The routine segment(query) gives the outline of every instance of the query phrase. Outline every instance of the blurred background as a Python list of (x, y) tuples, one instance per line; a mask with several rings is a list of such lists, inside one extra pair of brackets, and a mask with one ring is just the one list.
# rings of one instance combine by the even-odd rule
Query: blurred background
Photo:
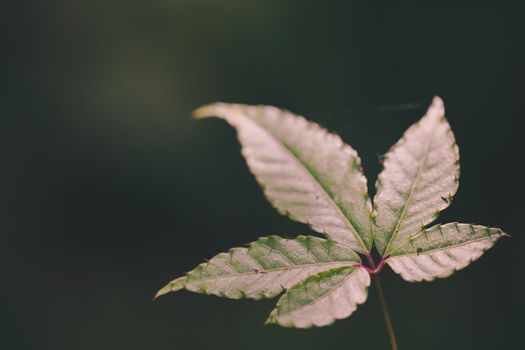
[(0, 349), (15, 349), (251, 349), (388, 348), (388, 341), (374, 289), (353, 316), (324, 329), (296, 330), (262, 325), (276, 301), (234, 301), (183, 292), (151, 302), (152, 295), (166, 282), (220, 252), (270, 234), (289, 235), (313, 233), (307, 227), (282, 217), (267, 203), (241, 157), (234, 131), (220, 120), (193, 121), (190, 112), (201, 104), (217, 101), (275, 105), (300, 113), (336, 132), (360, 152), (370, 185), (380, 170), (379, 157), (423, 114), (433, 95), (441, 95), (460, 148), (462, 172), (459, 193), (438, 221), (471, 222), (499, 227), (514, 235), (500, 242), (473, 265), (445, 280), (410, 285), (385, 268), (384, 287), (401, 349), (493, 349), (521, 344), (524, 308), (523, 262), (523, 137), (524, 25), (522, 12), (510, 7), (365, 7), (359, 1), (246, 0), (52, 1), (2, 5), (3, 55), (0, 197)]

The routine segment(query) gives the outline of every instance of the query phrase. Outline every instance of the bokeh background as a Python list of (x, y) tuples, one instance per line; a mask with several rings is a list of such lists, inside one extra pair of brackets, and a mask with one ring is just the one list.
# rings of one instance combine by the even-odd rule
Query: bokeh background
[(451, 207), (440, 216), (440, 223), (454, 220), (497, 226), (514, 235), (512, 239), (504, 239), (477, 262), (449, 278), (429, 283), (409, 284), (385, 268), (384, 286), (401, 349), (479, 349), (516, 348), (522, 341), (524, 303), (523, 268), (523, 163), (524, 21), (518, 7), (364, 7), (361, 2), (286, 0), (244, 1), (157, 0), (145, 1), (113, 1), (40, 1), (3, 5), (3, 58), (0, 195), (0, 349), (7, 349), (268, 349), (387, 349), (388, 342), (374, 289), (367, 300), (352, 317), (324, 329), (296, 330), (262, 325), (276, 301), (234, 301), (182, 292), (151, 302), (154, 292), (168, 281), (217, 253), (269, 234), (311, 234), (310, 229), (277, 214), (266, 201), (242, 159), (234, 131), (220, 120), (192, 121), (191, 110), (208, 102), (219, 101), (277, 105), (299, 113), (335, 131), (358, 150), (371, 185), (381, 168), (378, 159), (424, 111), (434, 94), (442, 96), (460, 148), (462, 171), (460, 189)]

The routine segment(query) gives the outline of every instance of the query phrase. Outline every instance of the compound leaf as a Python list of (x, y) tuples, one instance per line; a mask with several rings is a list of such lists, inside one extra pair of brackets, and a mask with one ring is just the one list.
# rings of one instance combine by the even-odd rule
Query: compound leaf
[(167, 293), (185, 288), (190, 291), (236, 299), (244, 297), (253, 299), (270, 298), (276, 296), (286, 289), (302, 281), (311, 275), (339, 267), (359, 265), (360, 257), (347, 246), (333, 241), (310, 236), (299, 236), (295, 239), (285, 239), (277, 236), (261, 237), (246, 248), (235, 248), (225, 253), (220, 253), (209, 261), (200, 265), (182, 277), (175, 279), (157, 293), (157, 297)]
[(268, 318), (267, 323), (275, 323), (286, 327), (307, 328), (313, 326), (326, 326), (338, 319), (346, 318), (354, 312), (358, 304), (365, 303), (367, 296), (367, 289), (370, 284), (370, 277), (368, 272), (360, 267), (344, 267), (327, 271), (308, 277), (305, 281), (294, 286), (284, 295), (279, 300), (277, 305)]
[(443, 102), (439, 97), (435, 97), (425, 116), (406, 131), (404, 135), (385, 156), (384, 169), (379, 176), (376, 184), (377, 193), (374, 199), (376, 222), (375, 244), (380, 254), (387, 256), (397, 249), (411, 235), (419, 232), (421, 228), (434, 220), (439, 212), (449, 205), (458, 188), (459, 168), (459, 152), (449, 125), (444, 116), (444, 109)]
[(330, 238), (348, 245), (357, 252), (366, 253), (371, 249), (373, 238), (371, 219), (371, 203), (368, 195), (366, 180), (362, 172), (360, 159), (356, 151), (341, 140), (339, 136), (329, 133), (318, 125), (307, 121), (303, 117), (269, 106), (253, 106), (217, 103), (199, 108), (194, 114), (198, 118), (217, 116), (224, 119), (237, 130), (239, 140), (242, 146), (242, 152), (250, 169), (263, 189), (267, 198), (277, 210), (293, 219), (310, 225), (315, 231), (326, 234)]
[(457, 270), (462, 269), (481, 256), (485, 251), (493, 246), (497, 240), (506, 234), (499, 229), (469, 224), (450, 223), (443, 225), (436, 225), (420, 232), (410, 237), (395, 250), (391, 254), (387, 261), (393, 270), (398, 273), (406, 280), (411, 282), (424, 280), (430, 281), (437, 277), (442, 278), (447, 277)]
[[(385, 262), (406, 281), (427, 281), (448, 276), (478, 258), (500, 238), (506, 234), (499, 229), (470, 224), (453, 223), (426, 228), (451, 201), (457, 190), (459, 174), (459, 152), (449, 125), (444, 117), (443, 103), (439, 97), (435, 97), (425, 116), (406, 131), (404, 135), (385, 156), (384, 169), (377, 179), (373, 213), (358, 154), (337, 136), (301, 117), (273, 107), (217, 103), (202, 107), (194, 112), (197, 118), (216, 116), (224, 119), (236, 129), (244, 157), (268, 199), (279, 212), (293, 219), (310, 225), (313, 229), (326, 235), (329, 239), (307, 236), (287, 239), (276, 236), (263, 237), (245, 247), (232, 249), (215, 257), (167, 284), (156, 296), (183, 289), (235, 299), (244, 298), (258, 299), (274, 297), (285, 291), (266, 322), (288, 327), (304, 328), (329, 325), (336, 320), (350, 316), (366, 299), (371, 274), (379, 273)], [(369, 253), (374, 243), (382, 257), (379, 265), (374, 264)], [(366, 254), (371, 266), (362, 266), (358, 253)]]

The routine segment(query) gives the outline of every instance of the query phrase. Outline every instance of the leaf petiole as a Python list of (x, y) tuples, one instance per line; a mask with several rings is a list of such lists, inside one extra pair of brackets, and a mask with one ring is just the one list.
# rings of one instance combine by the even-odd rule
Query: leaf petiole
[(397, 342), (394, 331), (392, 322), (389, 313), (384, 295), (379, 273), (385, 264), (386, 260), (387, 259), (383, 256), (380, 260), (376, 267), (376, 265), (373, 258), (370, 253), (367, 253), (366, 256), (371, 268), (364, 266), (363, 267), (371, 274), (374, 281), (380, 302), (380, 304), (387, 331), (389, 337), (392, 350), (398, 350)]
[(391, 348), (393, 350), (398, 350), (397, 340), (396, 339), (392, 323), (387, 306), (379, 274), (375, 272), (372, 276), (374, 281), (380, 302), (381, 307), (383, 316), (387, 330), (388, 335), (390, 340)]

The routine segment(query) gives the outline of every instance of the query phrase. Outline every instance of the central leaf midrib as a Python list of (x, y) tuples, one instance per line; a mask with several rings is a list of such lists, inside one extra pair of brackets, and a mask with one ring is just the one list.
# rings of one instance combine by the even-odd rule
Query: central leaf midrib
[[(425, 250), (418, 252), (401, 254), (399, 255), (394, 255), (390, 257), (393, 261), (396, 258), (411, 257), (409, 256), (419, 255), (423, 255), (437, 252), (456, 248), (474, 243), (475, 243), (486, 240), (490, 240), (490, 238), (485, 236), (486, 237), (482, 237), (472, 240), (463, 242), (453, 245), (430, 249), (432, 250)], [(498, 236), (498, 240), (500, 237), (502, 236)]]
[[(359, 262), (349, 261), (328, 261), (330, 262), (315, 263), (299, 265), (295, 265), (286, 267), (269, 269), (265, 269), (258, 271), (253, 271), (234, 274), (231, 274), (212, 276), (204, 278), (195, 278), (194, 281), (197, 282), (225, 278), (239, 277), (253, 275), (257, 275), (274, 272), (299, 269), (303, 268), (304, 269), (312, 267), (320, 267), (328, 265), (341, 265), (340, 268), (347, 267), (353, 267), (352, 263), (353, 264), (359, 264)], [(192, 283), (192, 281), (188, 281), (187, 283)], [(192, 277), (188, 275), (187, 277)]]
[(425, 165), (430, 151), (430, 146), (433, 141), (434, 134), (433, 131), (430, 135), (429, 141), (426, 146), (422, 161), (419, 167), (415, 178), (408, 198), (403, 208), (403, 210), (398, 220), (385, 250), (385, 256), (388, 256), (389, 250), (395, 239), (403, 222), (406, 218), (407, 211), (413, 196), (417, 188), (420, 177), (421, 172)]

